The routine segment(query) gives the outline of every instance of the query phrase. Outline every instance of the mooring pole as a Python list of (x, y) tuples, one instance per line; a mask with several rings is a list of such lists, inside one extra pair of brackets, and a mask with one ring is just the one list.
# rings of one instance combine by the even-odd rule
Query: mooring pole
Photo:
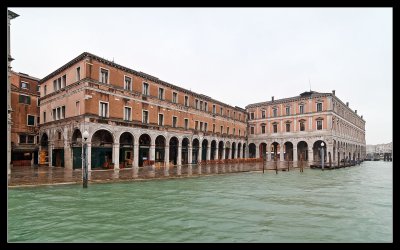
[(263, 173), (264, 173), (265, 159), (265, 154), (263, 154)]
[(278, 174), (278, 168), (277, 163), (277, 159), (276, 155), (274, 155), (274, 159), (275, 165), (276, 174)]
[(289, 172), (290, 168), (290, 164), (289, 166), (290, 162), (289, 164), (289, 158), (288, 153), (286, 157), (287, 163), (287, 169)]

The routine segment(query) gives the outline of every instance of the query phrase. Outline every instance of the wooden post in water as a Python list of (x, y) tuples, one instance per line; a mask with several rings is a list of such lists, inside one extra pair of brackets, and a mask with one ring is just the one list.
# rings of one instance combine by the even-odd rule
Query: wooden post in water
[(331, 157), (331, 153), (329, 153), (329, 167), (331, 170), (332, 166)]
[(303, 172), (303, 155), (301, 152), (300, 157), (300, 172)]
[(278, 156), (274, 155), (274, 162), (275, 166), (276, 174), (278, 174), (278, 170), (277, 161), (277, 157)]
[(338, 168), (340, 168), (340, 152), (338, 155)]
[(264, 174), (265, 162), (265, 154), (263, 154), (263, 172)]

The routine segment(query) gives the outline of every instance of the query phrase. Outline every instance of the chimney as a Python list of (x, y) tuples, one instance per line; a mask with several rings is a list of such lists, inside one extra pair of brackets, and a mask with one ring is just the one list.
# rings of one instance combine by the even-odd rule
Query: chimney
[(272, 102), (274, 102), (274, 96), (272, 96)]
[(335, 90), (332, 90), (332, 93), (335, 97)]
[(357, 114), (357, 110), (355, 110), (356, 115)]
[(346, 106), (349, 106), (349, 102), (346, 102)]
[(361, 119), (363, 119), (363, 115), (361, 115)]

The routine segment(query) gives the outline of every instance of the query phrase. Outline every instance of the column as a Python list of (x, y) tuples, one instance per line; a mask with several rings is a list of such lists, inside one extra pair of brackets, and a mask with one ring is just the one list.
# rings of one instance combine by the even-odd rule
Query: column
[(165, 165), (164, 163), (165, 166), (164, 169), (164, 174), (165, 176), (169, 176), (169, 146), (165, 146), (165, 152), (164, 161)]
[(201, 160), (202, 162), (202, 146), (200, 146), (198, 150), (198, 155), (197, 160), (198, 158), (198, 165)]
[(120, 144), (118, 143), (114, 143), (113, 146), (113, 155), (112, 153), (113, 157), (114, 169), (118, 169), (120, 168), (119, 165), (119, 158), (120, 148)]
[(256, 144), (256, 157), (254, 158), (260, 158), (260, 153), (259, 146), (261, 145), (257, 144), (259, 145)]
[(206, 160), (209, 161), (210, 160), (211, 152), (211, 147), (209, 146), (207, 146)]
[(139, 146), (136, 142), (134, 145), (133, 160), (133, 168), (137, 168), (139, 163)]
[(188, 164), (192, 164), (192, 147), (190, 144), (188, 147)]
[(165, 154), (164, 158), (165, 166), (168, 167), (169, 167), (169, 146), (167, 146), (169, 145), (165, 146)]
[(177, 175), (180, 176), (181, 174), (182, 157), (182, 149), (181, 142), (179, 142), (178, 150), (177, 163)]
[(218, 154), (219, 151), (218, 144), (216, 144), (216, 148), (214, 152), (214, 160), (218, 160), (219, 159)]
[(73, 169), (72, 162), (72, 151), (70, 146), (67, 140), (65, 140), (64, 143), (64, 165), (65, 169)]
[(246, 145), (245, 152), (245, 158), (249, 158), (249, 145)]
[[(298, 159), (297, 152), (297, 146), (293, 146), (293, 162), (298, 162), (296, 161), (298, 160), (297, 157)], [(295, 163), (293, 164), (295, 167)]]
[(282, 142), (280, 145), (280, 161), (284, 161), (284, 145)]
[(150, 146), (150, 159), (151, 161), (155, 161), (155, 144), (152, 143)]
[(271, 161), (271, 158), (270, 160), (271, 156), (270, 151), (271, 151), (271, 147), (270, 143), (267, 143), (266, 150), (267, 157), (266, 158), (267, 161)]
[(314, 148), (310, 147), (308, 149), (308, 160), (309, 164), (313, 163), (313, 149)]
[(235, 154), (235, 158), (237, 159), (240, 158), (240, 153), (239, 148), (240, 147), (236, 146)]
[(54, 147), (52, 143), (51, 145), (49, 142), (48, 147), (48, 166), (52, 167), (52, 155), (53, 147)]
[[(88, 171), (91, 171), (91, 143), (87, 143), (87, 159), (88, 167)], [(83, 149), (82, 152), (83, 154)], [(83, 163), (82, 166), (83, 168)]]

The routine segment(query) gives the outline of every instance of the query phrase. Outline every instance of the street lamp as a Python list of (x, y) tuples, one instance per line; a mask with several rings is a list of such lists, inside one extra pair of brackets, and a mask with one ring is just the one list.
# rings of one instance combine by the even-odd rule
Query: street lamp
[(83, 163), (84, 163), (82, 176), (83, 180), (83, 188), (87, 188), (88, 182), (88, 169), (87, 152), (87, 140), (89, 136), (89, 135), (88, 131), (85, 130), (83, 134), (84, 143), (83, 144)]
[(320, 148), (321, 152), (321, 165), (323, 171), (324, 169), (324, 148), (323, 148), (325, 144), (323, 143), (325, 142), (321, 142), (321, 150)]

